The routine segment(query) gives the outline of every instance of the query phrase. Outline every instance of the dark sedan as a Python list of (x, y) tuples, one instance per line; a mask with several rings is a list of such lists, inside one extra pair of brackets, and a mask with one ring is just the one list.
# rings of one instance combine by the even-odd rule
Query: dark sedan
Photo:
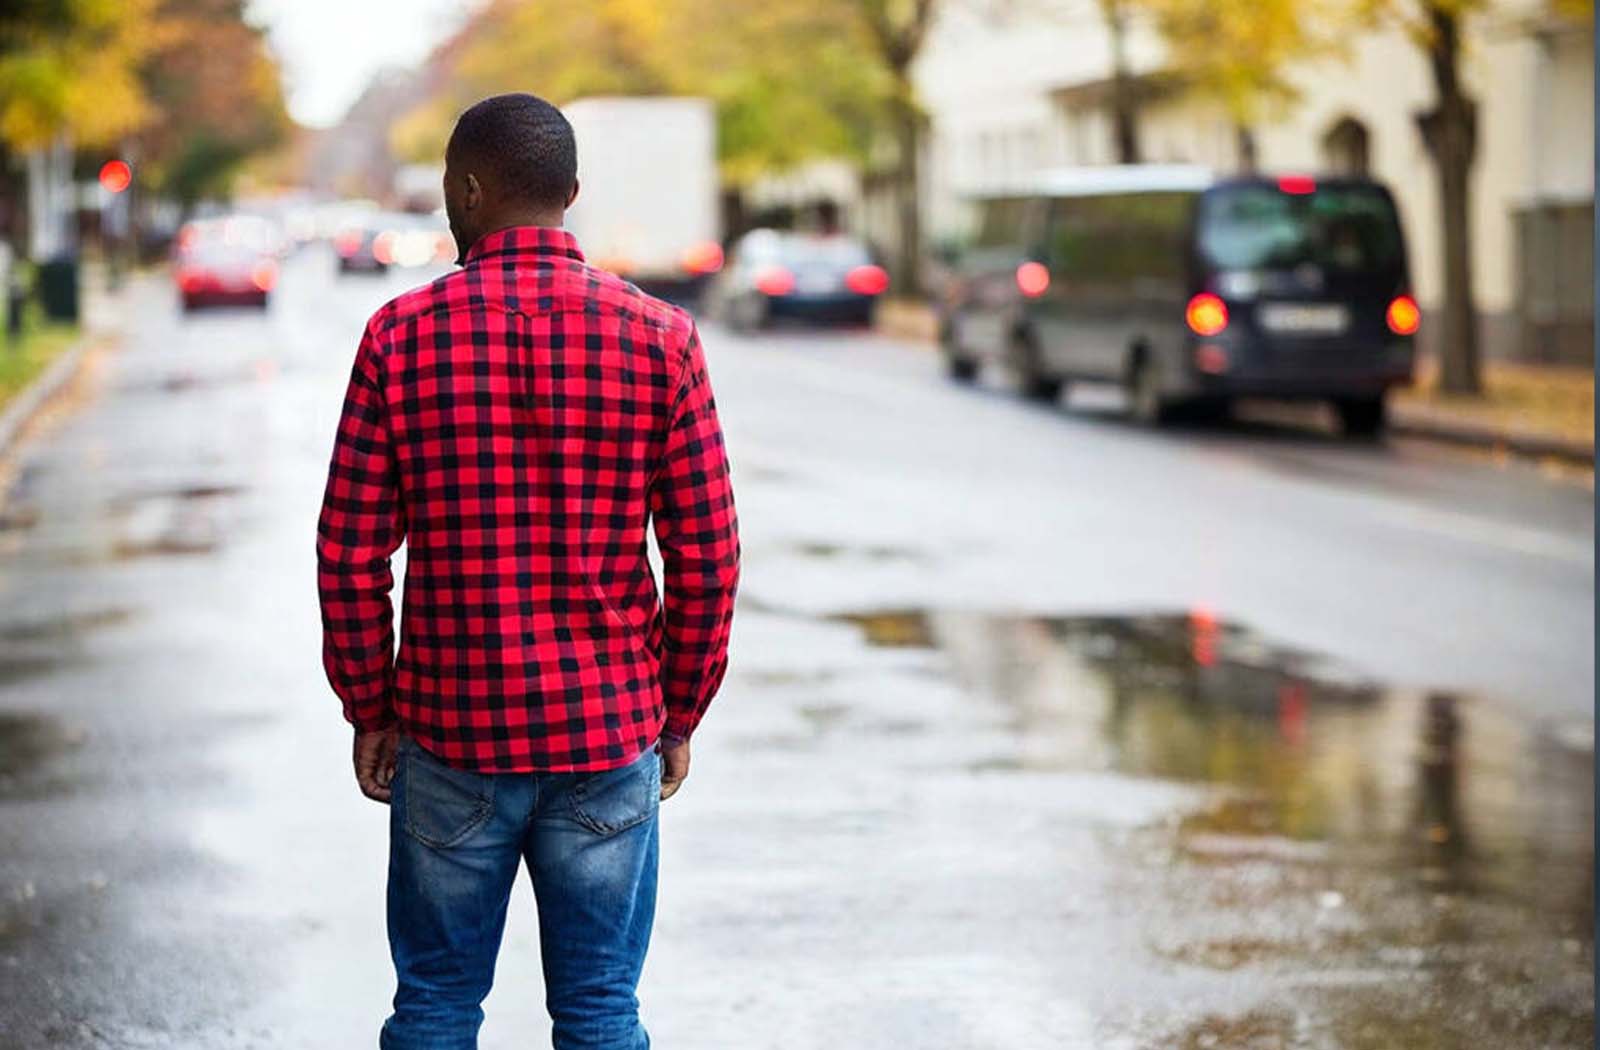
[(889, 287), (888, 274), (874, 262), (868, 249), (859, 240), (841, 235), (812, 235), (757, 229), (737, 240), (730, 261), (713, 289), (713, 306), (735, 327), (751, 329), (782, 319), (867, 325), (872, 321), (877, 301)]

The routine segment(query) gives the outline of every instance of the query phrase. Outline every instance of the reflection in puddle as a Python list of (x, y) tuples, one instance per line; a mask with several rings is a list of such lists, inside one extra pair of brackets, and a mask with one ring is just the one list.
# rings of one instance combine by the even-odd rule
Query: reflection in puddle
[(224, 520), (233, 498), (243, 490), (241, 486), (229, 484), (198, 484), (164, 490), (133, 493), (116, 501), (111, 510), (119, 528), (109, 553), (113, 560), (126, 560), (149, 556), (203, 554), (216, 550), (221, 544)]
[(819, 542), (797, 543), (795, 550), (808, 557), (823, 559), (845, 559), (852, 558), (875, 562), (902, 561), (922, 563), (927, 560), (925, 556), (905, 548), (886, 545), (848, 545)]
[(1593, 853), (1592, 752), (1526, 725), (1492, 705), (1443, 694), (1416, 696), (1351, 676), (1315, 654), (1277, 645), (1202, 612), (1184, 616), (1048, 618), (891, 611), (847, 616), (873, 645), (938, 647), (951, 656), (955, 672), (967, 685), (1012, 707), (1018, 739), (1015, 753), (986, 759), (985, 768), (1096, 768), (1170, 779), (1211, 782), (1238, 790), (1186, 823), (1186, 830), (1212, 843), (1231, 835), (1271, 835), (1407, 854), (1427, 881), (1453, 888), (1479, 880), (1514, 883), (1524, 892), (1546, 893), (1557, 870), (1568, 870), (1575, 886), (1585, 884)]
[(69, 728), (54, 719), (34, 714), (0, 713), (0, 797), (12, 797), (25, 790), (41, 766), (53, 756), (81, 744), (86, 736), (82, 730)]
[[(845, 616), (875, 646), (937, 648), (963, 685), (1006, 706), (1013, 730), (1003, 748), (968, 767), (991, 776), (1010, 770), (1096, 770), (1215, 785), (1211, 804), (1152, 834), (1144, 856), (1167, 886), (1166, 899), (1151, 915), (1153, 949), (1170, 960), (1212, 971), (1282, 966), (1338, 1013), (1310, 1043), (1292, 1037), (1275, 1013), (1210, 1019), (1160, 1041), (1159, 1046), (1404, 1047), (1490, 1045), (1456, 1040), (1474, 1029), (1459, 1007), (1496, 987), (1496, 1047), (1578, 1045), (1592, 1035), (1594, 798), (1592, 735), (1551, 732), (1510, 708), (1469, 697), (1398, 690), (1361, 678), (1317, 655), (1277, 644), (1202, 611), (1176, 616), (1059, 618), (891, 610)], [(1405, 988), (1408, 973), (1427, 985)]]
[(71, 639), (87, 631), (123, 623), (132, 616), (131, 610), (120, 608), (107, 608), (65, 613), (49, 618), (0, 624), (0, 642), (45, 642)]

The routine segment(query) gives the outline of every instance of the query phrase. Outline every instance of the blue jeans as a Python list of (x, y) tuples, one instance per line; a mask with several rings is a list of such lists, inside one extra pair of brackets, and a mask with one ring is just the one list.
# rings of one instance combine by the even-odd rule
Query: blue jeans
[(388, 931), (398, 982), (393, 1011), (378, 1040), (382, 1050), (472, 1050), (483, 1018), (481, 1003), (491, 988), (510, 895), (520, 864), (526, 861), (537, 901), (547, 1008), (552, 1019), (554, 1050), (645, 1050), (650, 1041), (639, 1021), (635, 991), (651, 934), (656, 896), (660, 760), (653, 748), (625, 767), (593, 774), (483, 774), (454, 769), (403, 736), (391, 796)]

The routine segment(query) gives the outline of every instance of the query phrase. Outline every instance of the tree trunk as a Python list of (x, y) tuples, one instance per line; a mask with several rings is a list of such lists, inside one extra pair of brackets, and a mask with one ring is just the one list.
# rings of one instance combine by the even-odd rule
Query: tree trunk
[(1438, 98), (1435, 108), (1417, 118), (1421, 134), (1435, 165), (1438, 182), (1443, 240), (1444, 299), (1438, 334), (1434, 339), (1441, 361), (1441, 388), (1448, 393), (1475, 395), (1482, 393), (1479, 340), (1472, 271), (1470, 174), (1475, 152), (1476, 111), (1474, 102), (1463, 94), (1459, 78), (1459, 23), (1456, 15), (1433, 5), (1428, 11), (1433, 32), (1429, 54)]
[(1253, 130), (1248, 124), (1238, 123), (1235, 128), (1236, 136), (1236, 159), (1240, 172), (1244, 174), (1254, 174), (1258, 167), (1258, 150), (1256, 138)]
[(912, 99), (908, 81), (903, 87), (901, 98), (896, 108), (897, 167), (895, 181), (895, 193), (899, 242), (897, 267), (898, 293), (905, 296), (915, 296), (921, 292), (921, 246), (919, 180), (920, 115)]
[(1111, 88), (1111, 104), (1115, 155), (1118, 164), (1138, 164), (1141, 160), (1138, 137), (1137, 102), (1133, 80), (1128, 69), (1125, 44), (1126, 34), (1126, 17), (1120, 0), (1100, 0), (1110, 39), (1112, 65)]

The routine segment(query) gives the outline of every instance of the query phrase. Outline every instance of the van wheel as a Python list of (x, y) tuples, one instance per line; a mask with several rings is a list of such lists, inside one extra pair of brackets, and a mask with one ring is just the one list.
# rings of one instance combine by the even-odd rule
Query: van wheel
[(1335, 407), (1340, 419), (1343, 432), (1347, 437), (1370, 439), (1380, 436), (1386, 427), (1387, 420), (1386, 403), (1380, 396), (1371, 398), (1354, 398), (1340, 399), (1335, 402)]

